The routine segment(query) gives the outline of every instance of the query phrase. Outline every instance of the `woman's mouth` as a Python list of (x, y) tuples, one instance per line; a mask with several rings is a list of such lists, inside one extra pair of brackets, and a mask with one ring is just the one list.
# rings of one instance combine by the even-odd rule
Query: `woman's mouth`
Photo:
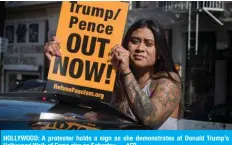
[(141, 60), (145, 58), (143, 55), (133, 55), (134, 59), (137, 60)]

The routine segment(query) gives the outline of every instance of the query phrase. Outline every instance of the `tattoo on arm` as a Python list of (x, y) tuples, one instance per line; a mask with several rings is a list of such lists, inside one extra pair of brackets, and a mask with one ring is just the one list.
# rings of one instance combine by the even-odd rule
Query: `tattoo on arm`
[(125, 89), (127, 93), (128, 100), (132, 107), (132, 110), (138, 119), (139, 120), (143, 123), (149, 121), (151, 116), (155, 115), (156, 113), (156, 106), (154, 106), (150, 100), (149, 96), (146, 95), (141, 89), (139, 85), (135, 79), (133, 75), (131, 75), (129, 76), (124, 78), (124, 81)]
[(151, 97), (146, 95), (141, 89), (139, 85), (133, 75), (128, 76), (124, 78), (124, 83), (125, 89), (127, 93), (128, 100), (132, 109), (132, 110), (136, 116), (143, 124), (148, 125), (156, 123), (159, 123), (168, 117), (174, 110), (177, 106), (179, 102), (180, 96), (180, 88), (175, 84), (169, 80), (167, 79), (160, 79), (158, 85), (156, 89), (153, 93)]

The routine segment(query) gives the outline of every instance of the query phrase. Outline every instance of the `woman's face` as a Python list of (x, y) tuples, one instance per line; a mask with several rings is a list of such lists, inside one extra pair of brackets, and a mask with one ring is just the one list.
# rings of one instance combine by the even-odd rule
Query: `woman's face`
[(136, 68), (143, 68), (152, 67), (152, 69), (154, 65), (156, 60), (156, 50), (154, 36), (151, 30), (145, 27), (146, 28), (140, 28), (134, 31), (131, 36), (130, 40), (128, 44), (128, 49), (130, 53), (130, 57), (131, 65)]

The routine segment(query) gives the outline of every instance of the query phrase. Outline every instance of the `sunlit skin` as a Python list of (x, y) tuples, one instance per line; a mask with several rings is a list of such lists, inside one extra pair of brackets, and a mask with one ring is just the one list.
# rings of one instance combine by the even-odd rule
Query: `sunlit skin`
[(153, 34), (150, 29), (146, 28), (141, 28), (136, 30), (132, 33), (128, 46), (128, 51), (130, 52), (130, 56), (131, 64), (136, 70), (141, 69), (148, 69), (153, 70), (155, 61), (156, 61), (156, 53), (155, 42)]

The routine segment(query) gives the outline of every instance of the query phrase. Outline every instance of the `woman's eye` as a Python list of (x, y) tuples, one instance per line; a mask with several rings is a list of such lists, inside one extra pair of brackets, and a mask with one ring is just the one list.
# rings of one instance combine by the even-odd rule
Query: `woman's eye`
[(155, 44), (151, 43), (146, 43), (146, 46), (149, 47), (153, 46)]
[(131, 39), (131, 42), (134, 44), (138, 44), (140, 41), (137, 39)]

